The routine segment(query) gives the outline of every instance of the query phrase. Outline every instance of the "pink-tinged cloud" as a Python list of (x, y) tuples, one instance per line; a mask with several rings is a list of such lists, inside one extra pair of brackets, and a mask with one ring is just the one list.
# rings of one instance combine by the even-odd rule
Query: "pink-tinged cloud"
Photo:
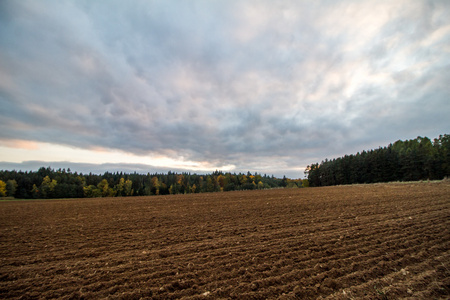
[(7, 139), (5, 140), (0, 140), (0, 144), (4, 146), (5, 147), (17, 149), (33, 150), (37, 150), (40, 149), (40, 144), (34, 141), (19, 140), (11, 139), (12, 140)]

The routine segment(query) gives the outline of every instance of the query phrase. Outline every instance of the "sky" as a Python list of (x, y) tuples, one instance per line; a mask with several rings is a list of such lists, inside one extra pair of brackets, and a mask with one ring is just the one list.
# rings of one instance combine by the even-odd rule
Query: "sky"
[(206, 0), (180, 1), (168, 0), (128, 1), (0, 0), (0, 170), (36, 170), (40, 167), (69, 168), (73, 171), (96, 173), (122, 171), (145, 173), (172, 171), (202, 173), (218, 170), (303, 178), (305, 167), (310, 164), (387, 145), (392, 142), (426, 136), (432, 139), (450, 131), (450, 1), (390, 1), (346, 1)]

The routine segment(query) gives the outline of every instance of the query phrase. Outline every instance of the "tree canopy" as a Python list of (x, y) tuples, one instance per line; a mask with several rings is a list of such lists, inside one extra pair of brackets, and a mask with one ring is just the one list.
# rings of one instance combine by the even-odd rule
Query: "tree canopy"
[(35, 198), (72, 198), (95, 197), (114, 197), (177, 194), (211, 192), (286, 187), (302, 187), (302, 180), (282, 179), (266, 175), (246, 173), (226, 173), (217, 170), (211, 174), (202, 175), (187, 173), (179, 173), (169, 172), (165, 174), (139, 174), (135, 173), (129, 174), (120, 172), (113, 173), (107, 172), (102, 175), (92, 174), (84, 174), (62, 169), (55, 170), (49, 167), (43, 167), (36, 171), (10, 171), (4, 170), (0, 171), (0, 196), (7, 196), (24, 199)]
[(415, 139), (403, 141), (399, 140), (385, 147), (359, 153), (352, 155), (348, 155), (330, 160), (326, 159), (320, 163), (317, 163), (307, 166), (306, 172), (310, 186), (321, 186), (362, 183), (371, 183), (397, 181), (438, 180), (450, 175), (450, 135), (445, 134), (435, 138), (432, 142), (429, 138), (420, 136)]

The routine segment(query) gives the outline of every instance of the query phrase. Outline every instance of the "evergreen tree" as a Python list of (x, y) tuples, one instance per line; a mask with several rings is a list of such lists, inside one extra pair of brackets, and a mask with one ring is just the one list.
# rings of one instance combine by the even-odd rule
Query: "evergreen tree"
[(385, 147), (359, 153), (331, 160), (326, 159), (319, 164), (318, 163), (307, 166), (305, 173), (311, 186), (322, 186), (340, 184), (367, 183), (395, 181), (408, 181), (434, 179), (440, 179), (450, 175), (450, 135), (446, 134), (440, 136), (432, 142), (429, 138), (420, 136), (412, 140), (398, 141)]

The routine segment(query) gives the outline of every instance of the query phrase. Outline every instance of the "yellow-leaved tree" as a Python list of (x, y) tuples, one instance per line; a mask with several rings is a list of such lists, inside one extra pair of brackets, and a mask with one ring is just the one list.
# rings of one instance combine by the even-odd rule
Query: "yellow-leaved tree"
[(52, 181), (49, 176), (45, 176), (41, 184), (40, 189), (41, 196), (44, 198), (49, 198), (53, 197), (54, 192), (55, 188), (57, 185), (57, 181), (53, 179)]
[(128, 179), (125, 181), (124, 188), (124, 192), (125, 196), (132, 196), (134, 192), (132, 188), (132, 181)]
[(6, 183), (1, 180), (0, 181), (0, 197), (5, 197), (6, 195)]
[(157, 177), (155, 176), (151, 179), (151, 183), (154, 190), (154, 194), (157, 195), (159, 195), (160, 183)]
[(97, 187), (101, 192), (102, 197), (113, 197), (116, 193), (114, 189), (110, 188), (107, 180), (105, 179), (103, 179), (97, 186)]

